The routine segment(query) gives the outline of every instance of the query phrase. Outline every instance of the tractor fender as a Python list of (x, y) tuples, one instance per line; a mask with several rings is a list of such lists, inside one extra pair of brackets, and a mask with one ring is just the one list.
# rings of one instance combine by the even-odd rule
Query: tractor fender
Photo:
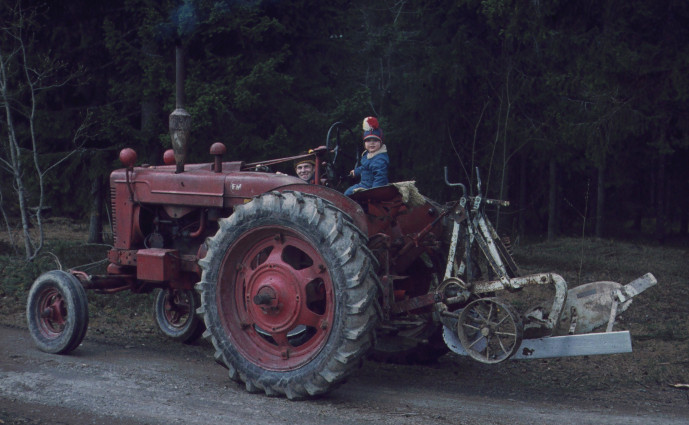
[(366, 235), (368, 235), (368, 226), (365, 213), (363, 209), (358, 203), (336, 190), (322, 185), (308, 184), (289, 184), (272, 189), (281, 192), (288, 191), (292, 191), (312, 194), (321, 198), (328, 200), (338, 208), (351, 217), (355, 225)]

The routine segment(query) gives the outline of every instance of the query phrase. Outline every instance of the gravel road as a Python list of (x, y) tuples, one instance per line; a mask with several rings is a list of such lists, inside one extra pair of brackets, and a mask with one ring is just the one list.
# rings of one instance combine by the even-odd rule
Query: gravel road
[(496, 372), (454, 355), (445, 355), (439, 363), (429, 366), (403, 366), (368, 362), (341, 387), (321, 398), (299, 402), (247, 393), (242, 387), (228, 379), (224, 369), (213, 361), (211, 348), (204, 342), (194, 345), (181, 345), (154, 338), (149, 342), (121, 339), (107, 340), (87, 337), (81, 346), (68, 356), (45, 354), (35, 349), (27, 330), (15, 327), (0, 326), (0, 424), (187, 424), (368, 424), (523, 424), (546, 423), (573, 424), (689, 424), (689, 403), (684, 392), (675, 390), (658, 393), (642, 388), (612, 398), (604, 391), (572, 398), (565, 393), (523, 384), (509, 377), (514, 375)]

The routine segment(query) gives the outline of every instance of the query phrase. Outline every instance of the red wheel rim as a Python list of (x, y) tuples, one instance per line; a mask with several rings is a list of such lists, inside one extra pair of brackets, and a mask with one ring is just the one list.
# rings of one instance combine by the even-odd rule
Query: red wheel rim
[(172, 293), (169, 291), (165, 291), (164, 302), (164, 316), (169, 325), (175, 328), (183, 328), (191, 317), (191, 302), (189, 293), (185, 291), (174, 290)]
[(63, 296), (56, 287), (47, 287), (41, 291), (38, 297), (38, 309), (37, 314), (40, 333), (46, 338), (51, 339), (58, 338), (65, 328), (67, 319), (67, 308)]
[(268, 228), (256, 228), (242, 235), (228, 250), (220, 269), (218, 289), (218, 308), (227, 334), (238, 351), (249, 361), (265, 369), (279, 371), (293, 370), (307, 363), (317, 355), (327, 342), (335, 314), (332, 280), (322, 256), (300, 233), (288, 228), (275, 226)]

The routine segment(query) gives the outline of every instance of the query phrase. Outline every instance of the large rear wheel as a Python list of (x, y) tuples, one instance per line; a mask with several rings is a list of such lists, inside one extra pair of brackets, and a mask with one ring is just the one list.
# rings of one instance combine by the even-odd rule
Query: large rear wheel
[(376, 278), (372, 271), (375, 260), (366, 246), (366, 237), (353, 224), (349, 217), (330, 203), (318, 197), (294, 192), (263, 194), (248, 204), (237, 207), (230, 217), (221, 221), (219, 231), (208, 242), (208, 254), (200, 262), (203, 271), (201, 281), (197, 286), (202, 298), (201, 309), (210, 339), (216, 350), (216, 360), (228, 368), (230, 378), (243, 382), (249, 392), (263, 391), (269, 395), (284, 395), (293, 400), (324, 393), (335, 387), (358, 366), (359, 360), (370, 348), (377, 319), (376, 300)]

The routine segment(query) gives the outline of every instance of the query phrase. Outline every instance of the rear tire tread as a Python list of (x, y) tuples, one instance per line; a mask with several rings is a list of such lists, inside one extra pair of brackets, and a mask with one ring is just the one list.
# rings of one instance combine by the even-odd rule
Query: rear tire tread
[[(360, 360), (372, 346), (374, 339), (374, 330), (379, 317), (375, 306), (378, 283), (373, 270), (376, 260), (366, 246), (366, 237), (347, 215), (328, 201), (313, 195), (297, 192), (263, 194), (246, 204), (237, 207), (232, 216), (221, 220), (219, 232), (208, 241), (209, 250), (204, 260), (198, 262), (202, 269), (201, 281), (195, 286), (202, 298), (202, 307), (198, 310), (206, 324), (207, 331), (204, 335), (213, 345), (216, 351), (215, 356), (228, 367), (230, 378), (244, 382), (247, 392), (262, 391), (271, 396), (285, 396), (289, 399), (296, 400), (314, 396), (330, 391), (337, 386), (360, 365)], [(214, 269), (226, 253), (218, 251), (226, 244), (226, 234), (247, 221), (251, 221), (279, 212), (292, 222), (310, 226), (320, 243), (328, 245), (339, 259), (339, 265), (345, 278), (337, 297), (345, 297), (340, 305), (344, 310), (344, 324), (339, 335), (330, 334), (328, 344), (335, 338), (341, 338), (335, 347), (326, 349), (332, 352), (326, 358), (324, 352), (301, 369), (314, 369), (299, 372), (286, 378), (270, 371), (255, 377), (237, 371), (227, 354), (232, 342), (225, 337), (215, 302), (216, 278)]]

